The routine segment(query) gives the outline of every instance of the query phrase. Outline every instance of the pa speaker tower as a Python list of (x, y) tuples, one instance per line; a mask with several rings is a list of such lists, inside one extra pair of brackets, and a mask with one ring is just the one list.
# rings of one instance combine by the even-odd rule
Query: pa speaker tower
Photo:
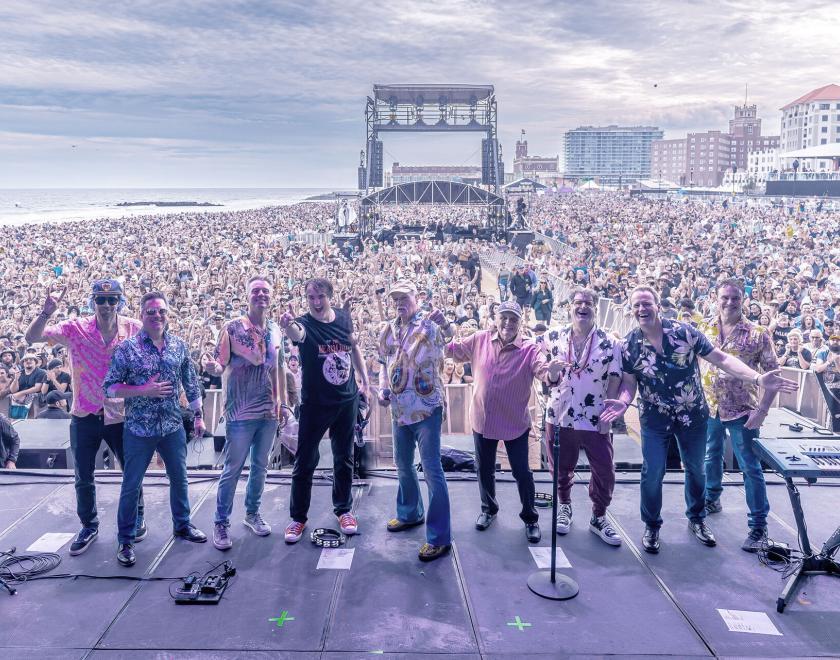
[(375, 188), (383, 187), (383, 144), (381, 140), (372, 139), (368, 145), (369, 162), (368, 171), (368, 187)]

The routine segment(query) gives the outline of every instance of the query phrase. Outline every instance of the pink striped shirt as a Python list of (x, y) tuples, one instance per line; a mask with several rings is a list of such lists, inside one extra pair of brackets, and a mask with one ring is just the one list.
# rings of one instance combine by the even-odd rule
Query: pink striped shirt
[(73, 396), (72, 415), (80, 417), (104, 411), (105, 425), (124, 422), (124, 399), (111, 399), (105, 397), (102, 385), (110, 364), (110, 360), (116, 346), (123, 341), (136, 335), (142, 327), (140, 321), (123, 316), (118, 316), (118, 332), (107, 346), (98, 329), (95, 316), (67, 320), (55, 325), (50, 325), (44, 330), (43, 335), (51, 345), (60, 344), (67, 346), (70, 365)]
[(547, 363), (540, 349), (534, 342), (518, 336), (513, 342), (503, 347), (497, 331), (479, 331), (463, 340), (450, 342), (445, 349), (446, 356), (461, 362), (470, 362), (474, 379), (471, 421), (473, 430), (489, 439), (506, 441), (515, 439), (531, 426), (528, 406), (533, 378), (542, 379), (547, 369)]

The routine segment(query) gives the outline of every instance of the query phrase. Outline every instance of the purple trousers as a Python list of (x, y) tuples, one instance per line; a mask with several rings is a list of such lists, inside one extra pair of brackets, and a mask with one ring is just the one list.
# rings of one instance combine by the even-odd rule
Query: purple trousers
[[(592, 502), (593, 515), (599, 517), (604, 515), (611, 501), (615, 483), (615, 472), (613, 460), (613, 447), (609, 434), (602, 434), (595, 431), (578, 430), (560, 427), (558, 490), (559, 503), (571, 503), (571, 489), (574, 482), (574, 472), (578, 461), (580, 449), (584, 450), (590, 465), (591, 473), (589, 487), (589, 495)], [(545, 439), (549, 468), (553, 476), (553, 436), (555, 427), (547, 423)]]

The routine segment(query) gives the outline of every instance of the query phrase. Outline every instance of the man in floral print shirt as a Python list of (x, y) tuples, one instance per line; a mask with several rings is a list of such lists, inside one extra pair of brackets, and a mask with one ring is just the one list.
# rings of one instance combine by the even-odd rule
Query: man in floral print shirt
[(643, 547), (647, 552), (657, 553), (660, 547), (659, 532), (661, 525), (662, 484), (665, 474), (668, 445), (671, 436), (676, 436), (685, 471), (685, 495), (689, 530), (706, 546), (714, 546), (717, 542), (705, 522), (704, 493), (705, 489), (704, 464), (708, 410), (700, 377), (698, 358), (702, 357), (735, 378), (774, 391), (795, 391), (798, 385), (781, 377), (776, 370), (761, 375), (735, 357), (716, 349), (700, 331), (687, 324), (660, 318), (658, 294), (651, 287), (639, 286), (632, 291), (629, 305), (640, 326), (626, 335), (622, 355), (623, 377), (618, 399), (605, 401), (605, 409), (600, 418), (606, 424), (621, 415), (639, 390), (643, 464), (641, 476), (641, 517), (646, 527), (643, 538)]
[[(754, 450), (754, 442), (775, 395), (773, 391), (765, 390), (759, 403), (757, 388), (712, 367), (704, 370), (703, 387), (711, 409), (707, 430), (705, 465), (706, 484), (705, 505), (707, 513), (716, 513), (722, 510), (721, 504), (724, 438), (728, 430), (738, 463), (743, 473), (746, 499), (749, 510), (748, 521), (750, 532), (741, 549), (756, 553), (767, 536), (766, 524), (769, 507), (764, 476), (759, 458)], [(747, 320), (742, 313), (744, 290), (740, 281), (728, 278), (717, 285), (718, 317), (700, 327), (715, 346), (757, 370), (770, 371), (779, 368), (770, 331)]]

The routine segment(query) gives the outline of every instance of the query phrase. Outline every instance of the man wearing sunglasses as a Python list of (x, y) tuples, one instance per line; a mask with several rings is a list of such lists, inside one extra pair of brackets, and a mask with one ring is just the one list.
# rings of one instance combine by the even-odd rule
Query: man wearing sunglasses
[[(96, 456), (103, 439), (120, 464), (124, 466), (123, 439), (124, 403), (121, 399), (108, 399), (101, 388), (115, 347), (123, 341), (137, 334), (141, 326), (139, 321), (119, 314), (125, 303), (122, 285), (118, 280), (104, 279), (93, 282), (88, 306), (96, 310), (94, 316), (72, 318), (56, 324), (46, 325), (66, 296), (66, 288), (56, 296), (48, 289), (42, 310), (29, 326), (26, 333), (26, 340), (30, 343), (46, 340), (52, 345), (62, 345), (68, 349), (71, 377), (71, 388), (74, 394), (71, 411), (70, 435), (75, 467), (75, 485), (78, 515), (83, 527), (70, 545), (70, 554), (74, 556), (83, 553), (97, 537), (99, 524), (96, 505), (94, 474)], [(142, 491), (139, 498), (137, 527), (135, 540), (142, 540), (147, 534), (144, 519)]]
[(145, 473), (155, 452), (159, 453), (165, 465), (170, 487), (170, 503), (174, 536), (196, 543), (207, 541), (206, 535), (191, 524), (186, 461), (187, 441), (179, 400), (181, 386), (195, 418), (194, 437), (201, 437), (205, 429), (202, 417), (202, 400), (197, 376), (186, 342), (167, 330), (168, 306), (164, 293), (152, 291), (143, 295), (140, 302), (142, 329), (137, 335), (116, 347), (102, 387), (108, 396), (124, 398), (126, 402), (126, 417), (124, 431), (124, 473), (118, 512), (118, 562), (127, 568), (135, 563), (134, 547), (139, 494)]

